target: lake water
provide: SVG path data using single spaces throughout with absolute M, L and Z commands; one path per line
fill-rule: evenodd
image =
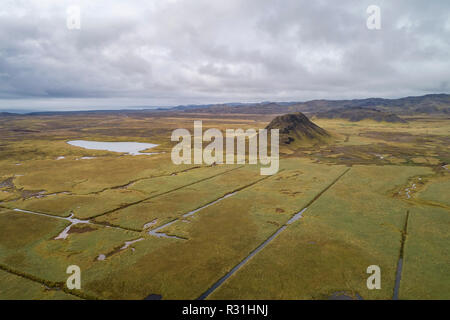
M 103 150 L 110 151 L 114 152 L 127 153 L 131 155 L 150 155 L 156 153 L 144 153 L 139 151 L 144 150 L 158 146 L 157 144 L 146 143 L 132 142 L 104 142 L 96 141 L 76 140 L 71 141 L 67 143 L 73 146 L 82 147 L 86 149 L 97 150 Z

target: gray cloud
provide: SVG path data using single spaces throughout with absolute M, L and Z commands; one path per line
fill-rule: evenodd
M 102 108 L 139 105 L 168 105 L 233 101 L 288 100 L 307 100 L 317 98 L 391 97 L 450 91 L 450 2 L 444 0 L 431 2 L 399 0 L 358 1 L 244 0 L 213 1 L 209 0 L 181 1 L 167 0 L 87 1 L 16 0 L 3 2 L 0 8 L 0 108 L 35 107 L 41 109 L 56 109 L 90 107 Z M 371 3 L 381 6 L 382 29 L 375 31 L 366 29 L 366 9 Z M 66 25 L 66 10 L 69 5 L 79 5 L 81 9 L 81 30 L 67 30 Z

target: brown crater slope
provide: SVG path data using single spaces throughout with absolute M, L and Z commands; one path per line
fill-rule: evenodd
M 308 145 L 328 142 L 327 141 L 332 137 L 329 133 L 309 120 L 302 112 L 295 113 L 278 116 L 272 120 L 266 128 L 267 129 L 279 129 L 280 137 L 280 144 L 291 147 L 295 147 L 303 145 Z

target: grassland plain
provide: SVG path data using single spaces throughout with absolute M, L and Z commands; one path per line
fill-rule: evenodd
M 8 252 L 4 258 L 4 263 L 11 267 L 34 275 L 40 279 L 49 279 L 54 282 L 62 281 L 66 278 L 65 267 L 71 263 L 79 265 L 83 271 L 83 292 L 89 296 L 108 298 L 142 298 L 151 293 L 161 294 L 166 298 L 195 298 L 205 290 L 220 276 L 228 270 L 285 222 L 323 187 L 346 168 L 339 166 L 316 165 L 304 160 L 290 160 L 283 165 L 284 171 L 275 176 L 256 184 L 217 204 L 201 211 L 195 216 L 189 218 L 190 223 L 180 222 L 178 224 L 189 226 L 185 233 L 189 235 L 189 240 L 161 239 L 138 234 L 94 226 L 97 230 L 90 232 L 70 234 L 67 240 L 58 241 L 52 239 L 65 225 L 52 229 L 44 238 L 40 233 L 34 243 L 17 245 L 19 252 Z M 118 250 L 122 243 L 142 236 L 146 239 L 132 245 L 136 250 Z M 25 219 L 43 218 L 16 212 L 8 212 L 8 215 L 15 215 Z M 103 253 L 108 256 L 104 261 L 97 261 L 98 255 Z M 25 227 L 25 223 L 18 226 L 10 223 L 10 228 L 19 229 Z M 46 218 L 52 224 L 60 221 L 54 218 Z M 22 257 L 20 263 L 14 257 L 18 254 Z M 11 236 L 13 231 L 5 232 L 5 237 Z M 208 216 L 205 221 L 200 219 L 203 215 Z M 273 207 L 273 202 L 277 202 L 277 208 Z M 116 254 L 108 255 L 116 250 Z M 38 259 L 39 255 L 46 259 Z
M 13 201 L 5 204 L 6 207 L 15 208 L 61 216 L 67 217 L 73 212 L 77 218 L 84 219 L 105 211 L 114 209 L 132 202 L 138 201 L 144 198 L 144 195 L 128 190 L 107 190 L 98 194 L 84 195 L 57 194 L 40 198 L 35 197 L 30 199 Z
M 23 275 L 34 281 L 53 287 L 61 287 L 67 278 L 66 270 L 69 265 L 76 264 L 83 270 L 87 270 L 96 262 L 99 255 L 113 252 L 122 248 L 125 242 L 138 238 L 139 233 L 92 225 L 76 226 L 65 240 L 55 240 L 56 236 L 69 224 L 65 221 L 51 217 L 46 217 L 25 213 L 9 211 L 5 211 L 0 214 L 0 269 Z M 81 297 L 92 297 L 80 293 Z M 26 286 L 21 289 L 26 290 Z
M 314 165 L 308 161 L 290 160 L 282 172 L 239 192 L 234 196 L 202 210 L 185 221 L 180 221 L 165 230 L 160 231 L 186 237 L 188 241 L 168 239 L 173 241 L 162 247 L 149 249 L 145 241 L 137 242 L 134 254 L 128 251 L 105 262 L 111 265 L 103 279 L 97 278 L 85 286 L 95 292 L 105 292 L 107 298 L 129 297 L 141 298 L 152 293 L 160 294 L 166 299 L 193 299 L 197 297 L 255 248 L 298 211 L 322 188 L 344 171 L 345 167 Z M 133 254 L 133 265 L 124 261 Z M 139 282 L 136 278 L 136 273 L 147 282 Z M 96 264 L 103 268 L 104 264 Z
M 408 222 L 404 252 L 403 271 L 401 281 L 400 299 L 450 299 L 450 247 L 449 249 L 450 237 L 448 231 L 450 227 L 450 211 L 442 208 L 427 206 L 418 206 L 411 209 Z
M 433 181 L 426 185 L 425 189 L 417 197 L 422 200 L 428 201 L 437 205 L 444 206 L 450 209 L 450 198 L 449 194 L 450 188 L 450 174 L 446 174 L 441 177 L 437 179 L 433 180 Z
M 360 294 L 366 299 L 391 298 L 405 212 L 410 211 L 410 222 L 404 248 L 404 271 L 400 288 L 400 298 L 445 298 L 448 285 L 448 242 L 444 236 L 448 231 L 448 177 L 443 166 L 449 163 L 449 120 L 435 117 L 409 118 L 408 123 L 394 124 L 365 121 L 354 123 L 342 120 L 319 119 L 315 122 L 333 135 L 333 141 L 323 146 L 306 146 L 283 156 L 278 174 L 258 182 L 261 177 L 256 166 L 224 166 L 173 165 L 170 159 L 170 132 L 176 128 L 186 128 L 192 132 L 193 120 L 203 120 L 203 128 L 264 128 L 274 115 L 215 115 L 174 113 L 162 115 L 91 115 L 21 116 L 0 122 L 0 269 L 11 276 L 0 276 L 0 288 L 7 288 L 7 293 L 0 291 L 0 298 L 34 298 L 51 299 L 79 297 L 84 298 L 141 299 L 152 293 L 161 294 L 164 299 L 197 298 L 315 197 L 350 166 L 355 166 L 306 210 L 303 218 L 293 224 L 218 289 L 209 298 L 328 298 L 333 292 L 344 291 L 351 295 Z M 163 153 L 148 156 L 132 156 L 69 146 L 66 141 L 77 139 L 104 141 L 134 141 L 160 144 L 154 151 Z M 91 218 L 91 222 L 120 224 L 136 231 L 113 228 L 95 224 L 73 226 L 66 240 L 53 240 L 69 223 L 61 219 L 11 211 L 14 207 L 63 216 L 74 212 L 77 218 Z M 80 265 L 82 272 L 82 290 L 74 295 L 66 290 L 41 292 L 39 283 L 60 288 L 67 278 L 66 267 L 72 264 Z M 382 290 L 377 292 L 365 290 L 366 266 L 378 263 L 382 268 Z M 151 228 L 177 218 L 177 222 L 159 231 L 184 239 L 159 238 L 142 231 L 144 224 L 158 219 Z M 186 213 L 245 186 L 234 195 L 203 209 L 192 216 L 180 218 Z M 417 189 L 405 191 L 413 183 L 417 183 Z M 141 240 L 126 247 L 126 241 Z M 30 295 L 19 295 L 29 289 Z
M 450 154 L 449 150 L 450 140 L 448 133 L 450 129 L 450 121 L 432 117 L 427 118 L 410 118 L 407 123 L 396 124 L 366 120 L 355 123 L 341 120 L 334 120 L 314 119 L 315 123 L 333 133 L 337 139 L 334 144 L 311 150 L 300 150 L 292 155 L 296 156 L 303 156 L 314 157 L 318 160 L 336 163 L 355 164 L 415 164 L 431 166 L 450 162 Z
M 225 299 L 229 298 L 248 299 L 327 299 L 337 292 L 345 292 L 354 298 L 358 294 L 365 299 L 392 299 L 397 263 L 401 245 L 401 233 L 406 213 L 410 206 L 407 202 L 392 197 L 391 190 L 406 183 L 411 176 L 431 174 L 431 169 L 419 167 L 375 166 L 355 166 L 347 174 L 310 206 L 301 219 L 296 222 L 277 238 L 211 295 L 211 299 Z M 371 265 L 379 265 L 382 271 L 382 281 L 381 290 L 369 290 L 366 286 L 366 268 Z
M 5 300 L 76 300 L 81 298 L 66 293 L 60 290 L 50 289 L 41 283 L 33 281 L 17 275 L 4 271 L 0 269 L 0 299 Z
M 12 200 L 18 197 L 18 195 L 8 191 L 4 190 L 0 190 L 0 201 L 5 201 Z
M 192 180 L 176 179 L 177 183 L 184 181 L 184 185 L 179 185 L 174 192 L 164 193 L 160 196 L 155 195 L 150 199 L 96 218 L 95 220 L 99 222 L 105 222 L 111 224 L 133 229 L 142 229 L 145 224 L 155 221 L 154 227 L 161 225 L 203 206 L 237 190 L 253 183 L 262 178 L 259 173 L 259 168 L 252 166 L 241 167 L 235 166 L 220 166 L 218 169 L 210 170 L 208 176 L 202 177 L 195 174 Z M 138 190 L 144 190 L 148 192 L 148 187 L 155 189 L 154 181 L 144 181 L 131 188 Z M 170 190 L 174 190 L 172 184 Z
M 175 166 L 170 160 L 170 155 L 164 154 L 159 155 L 145 156 L 113 156 L 87 160 L 66 159 L 60 160 L 43 160 L 27 161 L 19 163 L 11 162 L 2 163 L 1 170 L 1 176 L 9 177 L 14 176 L 14 183 L 17 189 L 32 190 L 44 190 L 48 193 L 65 192 L 69 191 L 73 193 L 82 194 L 87 194 L 101 191 L 109 187 L 125 185 L 138 179 L 167 175 L 193 167 L 189 165 Z
M 159 175 L 144 177 L 129 181 L 122 185 L 114 185 L 99 191 L 86 194 L 75 194 L 71 192 L 63 192 L 47 195 L 43 194 L 29 199 L 21 199 L 10 202 L 5 202 L 4 206 L 11 208 L 17 208 L 62 216 L 68 216 L 72 211 L 77 218 L 83 219 L 95 216 L 153 197 L 201 180 L 206 179 L 229 170 L 235 169 L 235 167 L 218 166 L 213 168 L 207 166 L 203 167 L 195 166 L 187 166 L 187 167 Z M 88 178 L 95 180 L 96 176 Z

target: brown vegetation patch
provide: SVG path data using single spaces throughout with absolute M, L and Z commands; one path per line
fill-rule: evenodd
M 97 229 L 91 227 L 87 225 L 77 226 L 79 225 L 73 225 L 75 226 L 71 227 L 68 233 L 68 234 L 79 233 L 84 233 L 94 231 Z

